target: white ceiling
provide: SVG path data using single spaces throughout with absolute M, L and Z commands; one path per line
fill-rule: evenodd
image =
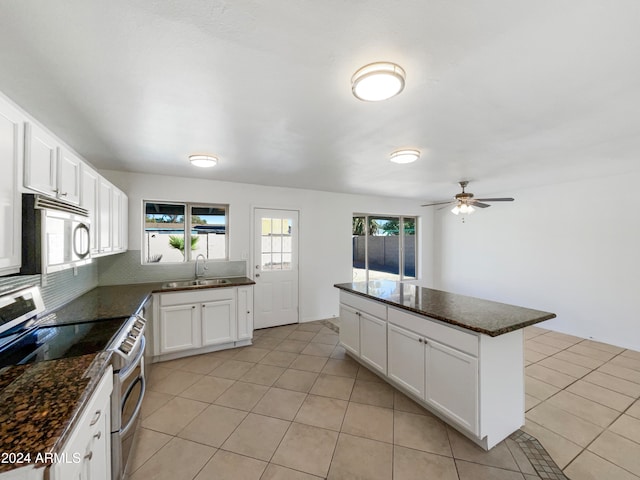
M 480 196 L 531 186 L 634 170 L 640 167 L 640 3 L 636 0 L 312 0 L 228 1 L 200 0 L 6 0 L 0 4 L 0 90 L 54 131 L 98 168 L 218 179 L 230 181 L 412 198 L 422 201 L 447 198 L 458 191 L 457 180 L 472 179 L 470 190 Z M 406 88 L 401 95 L 379 103 L 363 103 L 351 95 L 350 77 L 361 65 L 380 60 L 395 61 L 407 71 Z M 187 154 L 199 152 L 217 153 L 222 159 L 216 168 L 204 171 L 188 165 Z M 389 152 L 401 147 L 420 148 L 423 157 L 413 165 L 390 164 Z

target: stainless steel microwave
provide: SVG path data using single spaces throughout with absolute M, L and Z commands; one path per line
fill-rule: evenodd
M 78 206 L 57 199 L 35 194 L 23 194 L 22 215 L 22 274 L 50 273 L 91 263 L 90 246 L 90 220 L 88 211 Z

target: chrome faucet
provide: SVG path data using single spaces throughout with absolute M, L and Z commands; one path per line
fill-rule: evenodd
M 198 254 L 196 258 L 195 265 L 195 277 L 196 279 L 204 277 L 205 271 L 209 269 L 206 265 L 206 259 L 204 255 L 202 254 Z M 203 261 L 203 265 L 202 272 L 201 274 L 197 273 L 199 272 L 199 267 L 198 269 L 200 259 L 204 260 Z

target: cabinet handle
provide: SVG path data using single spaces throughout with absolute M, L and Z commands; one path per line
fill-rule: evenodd
M 84 458 L 90 461 L 92 459 L 93 453 L 91 450 L 89 453 L 84 456 Z
M 249 314 L 252 312 L 249 310 L 248 309 L 246 313 Z
M 56 188 L 57 189 L 53 189 L 53 193 L 54 193 L 58 194 L 59 192 L 60 191 Z
M 63 192 L 65 193 L 60 193 L 60 196 L 67 196 L 68 194 L 68 192 Z
M 95 415 L 91 422 L 90 421 L 90 426 L 91 426 L 95 425 L 98 421 L 101 415 L 101 410 L 97 410 L 99 411 L 96 411 Z
M 422 343 L 423 341 L 423 339 L 421 338 L 419 338 L 419 342 Z
M 197 308 L 194 306 L 196 305 L 192 306 L 192 310 L 193 309 Z
M 101 431 L 99 431 L 95 434 L 94 434 L 93 438 L 98 439 L 102 438 L 101 437 Z

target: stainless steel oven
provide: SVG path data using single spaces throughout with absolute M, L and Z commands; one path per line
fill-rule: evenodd
M 113 361 L 114 373 L 114 383 L 111 406 L 112 416 L 112 431 L 111 435 L 112 453 L 112 480 L 121 480 L 124 476 L 125 469 L 132 449 L 137 426 L 140 419 L 140 412 L 146 388 L 145 367 L 145 348 L 146 342 L 144 334 L 146 320 L 141 316 L 135 316 L 128 322 L 121 335 L 115 342 Z

